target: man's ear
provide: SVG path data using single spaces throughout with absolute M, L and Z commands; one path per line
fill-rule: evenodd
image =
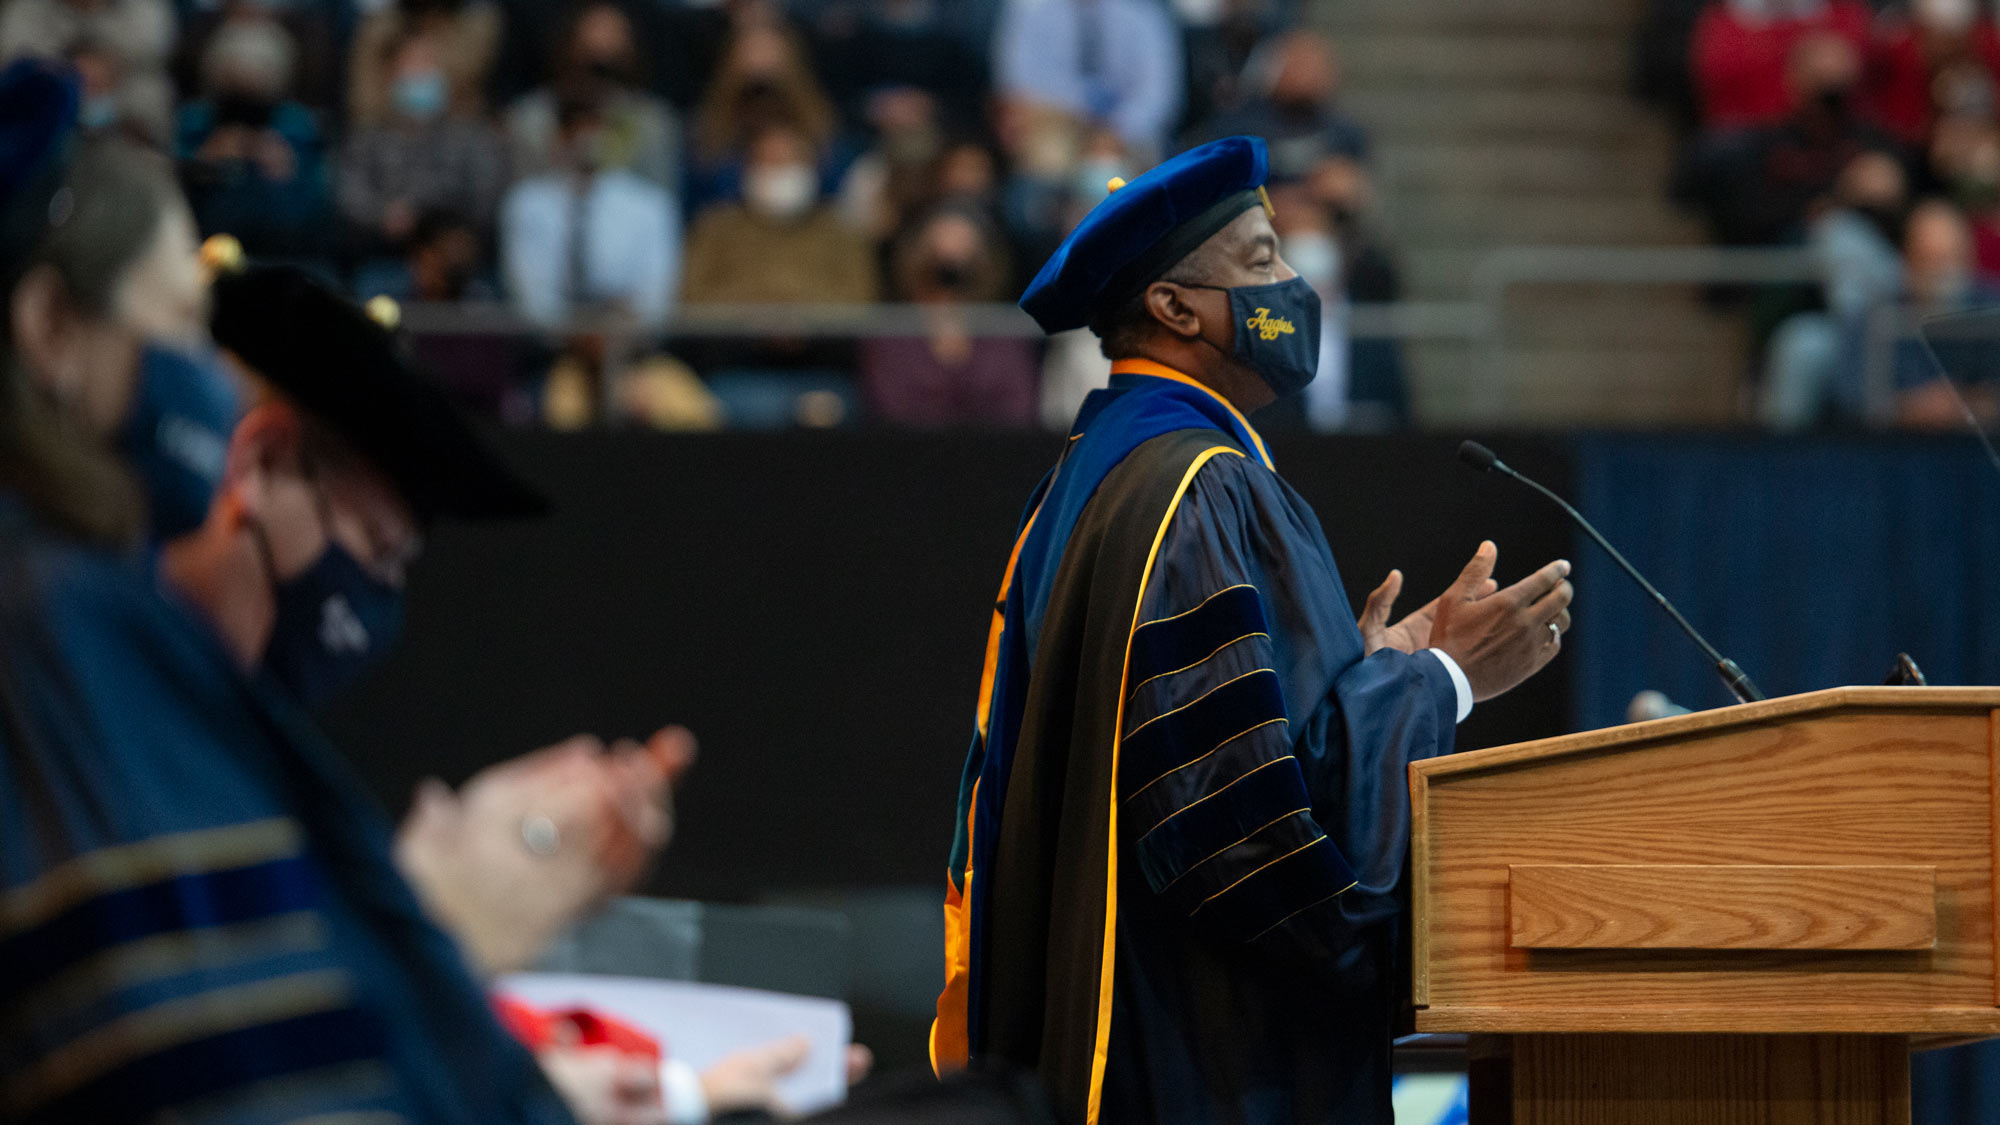
M 1187 293 L 1182 287 L 1168 282 L 1154 282 L 1147 287 L 1144 299 L 1149 314 L 1170 332 L 1189 340 L 1202 336 L 1202 321 L 1200 315 L 1187 300 Z
M 14 287 L 7 312 L 12 343 L 23 359 L 30 378 L 34 379 L 43 391 L 62 401 L 74 393 L 75 388 L 64 385 L 73 374 L 65 369 L 73 364 L 65 346 L 72 311 L 60 277 L 52 266 L 40 265 L 29 271 Z
M 270 483 L 280 475 L 300 475 L 304 434 L 297 414 L 283 403 L 267 402 L 252 408 L 240 421 L 231 435 L 222 489 L 232 505 L 244 514 L 262 515 Z

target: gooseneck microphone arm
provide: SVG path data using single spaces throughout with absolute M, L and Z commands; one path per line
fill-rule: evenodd
M 1502 462 L 1491 450 L 1479 443 L 1467 440 L 1458 449 L 1458 458 L 1477 469 L 1506 476 L 1538 492 L 1558 507 L 1603 550 L 1686 634 L 1705 654 L 1734 696 L 1741 702 L 1748 703 L 1766 698 L 1736 662 L 1724 656 L 1698 632 L 1690 622 L 1579 512 L 1561 496 Z

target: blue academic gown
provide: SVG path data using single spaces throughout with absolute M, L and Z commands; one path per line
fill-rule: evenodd
M 500 1028 L 455 944 L 427 919 L 391 862 L 389 823 L 307 721 L 274 686 L 245 682 L 213 634 L 160 596 L 137 561 L 79 545 L 42 527 L 14 500 L 0 497 L 0 1122 L 142 1121 L 259 1122 L 321 1117 L 372 1121 L 550 1123 L 571 1120 L 529 1055 Z
M 1032 500 L 996 619 L 978 729 L 963 785 L 948 907 L 950 969 L 932 1047 L 939 1064 L 999 1060 L 1039 1071 L 1071 1120 L 1389 1122 L 1390 1031 L 1400 983 L 1398 927 L 1409 826 L 1408 763 L 1452 750 L 1458 697 L 1436 656 L 1365 648 L 1330 550 L 1313 511 L 1273 469 L 1258 434 L 1224 400 L 1182 376 L 1129 363 L 1083 407 L 1064 458 Z

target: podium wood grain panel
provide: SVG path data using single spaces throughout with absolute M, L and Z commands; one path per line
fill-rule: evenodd
M 1974 1035 L 2000 1033 L 2000 904 L 1996 904 L 1996 719 L 2000 689 L 1846 688 L 1438 759 L 1412 766 L 1415 995 L 1418 1030 L 1504 1032 L 1829 1032 Z M 1927 948 L 1734 948 L 1723 952 L 1648 948 L 1516 948 L 1509 910 L 1510 868 L 1633 865 L 1933 868 L 1935 942 Z
M 1908 1043 L 1896 1036 L 1595 1035 L 1532 1035 L 1515 1037 L 1512 1054 L 1512 1125 L 1909 1125 Z
M 1512 947 L 1523 949 L 1817 950 L 1924 950 L 1935 943 L 1935 869 L 1929 866 L 1783 865 L 1510 865 L 1508 898 Z

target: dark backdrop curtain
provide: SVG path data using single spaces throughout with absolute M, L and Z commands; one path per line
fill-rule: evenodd
M 1578 442 L 1575 469 L 1581 509 L 1725 654 L 1735 658 L 1770 696 L 1842 685 L 1880 683 L 1896 652 L 1909 651 L 1935 684 L 2000 684 L 2000 478 L 1968 439 L 1846 439 L 1809 442 L 1675 436 L 1594 438 Z M 1694 646 L 1581 535 L 1574 556 L 1578 602 L 1570 655 L 1577 730 L 1620 723 L 1632 694 L 1652 687 L 1697 710 L 1732 701 Z M 1983 1125 L 2000 1119 L 2000 1045 L 1990 1044 L 1919 1055 L 1912 1070 L 1917 1125 Z

